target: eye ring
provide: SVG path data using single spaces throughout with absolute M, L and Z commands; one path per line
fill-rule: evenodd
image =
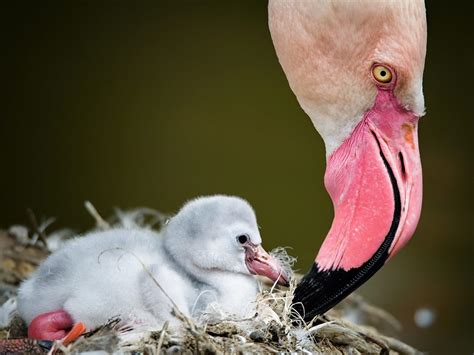
M 374 79 L 375 80 L 379 83 L 383 84 L 387 84 L 391 82 L 392 81 L 394 76 L 391 69 L 385 65 L 377 64 L 372 67 L 372 75 Z
M 245 234 L 241 235 L 240 235 L 236 237 L 237 242 L 243 245 L 244 244 L 248 242 L 249 240 L 249 236 Z

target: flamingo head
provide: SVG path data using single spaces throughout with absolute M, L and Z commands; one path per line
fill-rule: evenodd
M 422 78 L 426 48 L 426 20 L 423 0 L 408 0 L 377 2 L 369 0 L 347 1 L 301 1 L 269 0 L 269 26 L 279 60 L 300 105 L 308 115 L 325 142 L 327 158 L 325 185 L 333 202 L 335 213 L 331 228 L 310 270 L 296 290 L 294 300 L 296 308 L 307 320 L 326 311 L 367 280 L 412 237 L 420 216 L 422 197 L 422 178 L 417 136 L 418 119 L 424 114 L 424 100 L 422 90 Z

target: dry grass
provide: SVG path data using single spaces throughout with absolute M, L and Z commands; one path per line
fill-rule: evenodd
M 339 313 L 350 304 L 358 304 L 357 312 L 367 318 L 376 318 L 379 323 L 387 322 L 386 326 L 392 326 L 393 319 L 384 312 L 368 305 L 359 298 L 351 300 L 337 310 L 308 324 L 294 325 L 291 321 L 291 300 L 294 284 L 288 289 L 266 289 L 260 293 L 257 302 L 257 312 L 254 317 L 247 319 L 232 319 L 232 317 L 220 314 L 209 314 L 209 319 L 199 322 L 183 317 L 178 313 L 174 315 L 182 320 L 183 330 L 180 334 L 169 333 L 166 325 L 161 330 L 150 330 L 142 329 L 132 330 L 119 328 L 116 320 L 89 336 L 85 337 L 63 350 L 70 353 L 102 349 L 108 351 L 141 352 L 155 354 L 163 352 L 192 353 L 234 353 L 238 354 L 253 353 L 295 353 L 388 354 L 413 354 L 418 353 L 415 349 L 394 338 L 382 335 L 373 327 L 354 324 L 340 317 Z

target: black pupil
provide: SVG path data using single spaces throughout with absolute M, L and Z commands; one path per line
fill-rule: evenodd
M 238 236 L 238 239 L 239 243 L 243 244 L 247 242 L 248 238 L 246 235 L 242 235 Z
M 385 76 L 386 75 L 386 71 L 381 71 L 380 74 L 381 76 Z

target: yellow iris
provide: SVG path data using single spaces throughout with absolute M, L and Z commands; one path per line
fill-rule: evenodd
M 373 75 L 376 80 L 381 83 L 389 83 L 392 79 L 392 74 L 390 70 L 386 67 L 382 65 L 376 65 L 372 70 Z

